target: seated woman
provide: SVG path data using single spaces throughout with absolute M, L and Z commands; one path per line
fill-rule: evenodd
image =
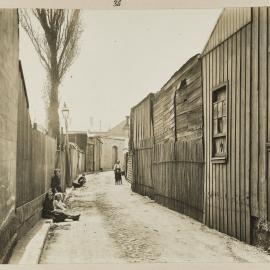
M 54 200 L 54 198 L 52 190 L 51 189 L 47 192 L 43 206 L 42 217 L 45 218 L 52 218 L 54 222 L 62 222 L 66 219 L 79 220 L 80 214 L 76 214 L 70 213 L 66 210 L 66 206 L 62 201 L 62 194 L 60 193 L 56 193 L 55 198 Z

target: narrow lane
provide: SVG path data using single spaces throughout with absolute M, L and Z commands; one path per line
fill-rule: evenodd
M 130 184 L 124 181 L 123 185 L 115 186 L 112 171 L 87 176 L 86 186 L 73 192 L 70 203 L 73 209 L 80 211 L 82 215 L 80 221 L 76 222 L 69 221 L 57 224 L 50 235 L 41 258 L 41 263 L 98 263 L 149 262 L 270 262 L 270 256 L 254 247 L 240 242 L 228 236 L 208 228 L 202 224 L 190 218 L 170 210 L 155 203 L 148 198 L 134 193 L 130 189 Z

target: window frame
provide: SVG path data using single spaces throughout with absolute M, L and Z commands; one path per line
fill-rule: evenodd
M 230 82 L 226 81 L 222 83 L 221 83 L 213 88 L 212 87 L 211 94 L 211 100 L 210 109 L 211 115 L 210 113 L 211 129 L 211 159 L 212 163 L 226 163 L 228 159 L 228 120 L 229 114 L 228 116 L 229 109 L 228 111 L 229 106 L 228 101 L 228 95 L 229 83 Z M 214 133 L 214 126 L 213 103 L 213 96 L 216 91 L 223 89 L 224 88 L 225 88 L 225 92 L 226 110 L 226 132 L 224 135 L 220 135 L 220 134 L 215 136 Z M 215 156 L 213 150 L 215 137 L 216 138 L 218 137 L 225 137 L 226 146 L 225 149 L 226 150 L 224 155 L 220 156 Z

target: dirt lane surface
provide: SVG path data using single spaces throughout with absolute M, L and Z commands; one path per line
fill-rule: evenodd
M 149 199 L 132 192 L 129 184 L 124 180 L 123 185 L 115 186 L 112 172 L 106 172 L 87 176 L 87 182 L 85 187 L 73 191 L 70 203 L 73 209 L 81 212 L 81 219 L 77 222 L 68 221 L 56 225 L 55 229 L 51 232 L 51 236 L 46 245 L 40 263 L 99 263 L 150 262 L 270 262 L 270 256 L 254 247 L 247 245 L 225 235 L 210 229 L 190 218 L 170 210 L 155 203 Z

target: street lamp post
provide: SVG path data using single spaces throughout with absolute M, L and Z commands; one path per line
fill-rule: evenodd
M 65 124 L 66 134 L 67 136 L 68 128 L 68 122 L 69 114 L 69 110 L 66 105 L 66 103 L 64 103 L 62 110 L 62 114 L 65 121 Z
M 65 123 L 65 142 L 66 158 L 67 162 L 66 163 L 66 182 L 69 186 L 71 185 L 70 181 L 71 177 L 70 158 L 69 153 L 69 144 L 68 131 L 68 127 L 69 111 L 68 106 L 67 108 L 66 103 L 64 103 L 62 110 L 62 115 L 64 119 Z

